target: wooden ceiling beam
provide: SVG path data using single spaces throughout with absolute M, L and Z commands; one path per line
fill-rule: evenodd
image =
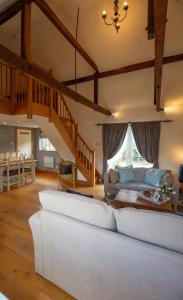
M 94 103 L 97 104 L 98 104 L 98 96 L 99 92 L 98 83 L 98 78 L 96 74 L 95 73 L 94 82 Z
M 32 56 L 31 37 L 31 4 L 25 3 L 23 6 L 21 16 L 21 56 L 26 59 L 27 59 L 27 61 L 31 63 L 32 61 Z
M 6 62 L 10 65 L 15 68 L 17 68 L 30 75 L 37 78 L 53 88 L 57 89 L 59 91 L 72 100 L 73 100 L 90 108 L 105 115 L 111 115 L 110 111 L 94 103 L 85 97 L 78 93 L 77 93 L 57 80 L 53 77 L 49 76 L 47 71 L 41 68 L 34 64 L 29 63 L 28 61 L 21 57 L 16 54 L 4 46 L 0 44 L 0 58 L 1 60 Z
M 148 0 L 148 13 L 147 28 L 146 27 L 148 39 L 149 40 L 154 38 L 154 0 Z
M 87 53 L 79 43 L 70 32 L 62 22 L 44 0 L 34 0 L 34 1 L 40 9 L 52 23 L 58 30 L 68 41 L 80 54 L 97 73 L 98 69 L 98 68 L 96 64 Z
M 32 53 L 31 34 L 31 4 L 25 3 L 24 4 L 22 9 L 21 18 L 21 57 L 22 57 L 28 61 L 30 63 L 32 63 Z M 32 88 L 32 81 L 30 76 L 28 76 L 27 85 L 28 92 L 27 95 L 27 115 L 28 119 L 32 119 L 32 97 L 31 99 L 32 92 L 31 94 Z
M 33 2 L 33 0 L 24 0 L 24 2 L 21 0 L 19 0 L 17 1 L 2 12 L 0 14 L 0 25 L 4 24 L 5 23 L 13 17 L 20 11 L 22 10 L 24 3 L 30 4 L 29 3 Z
M 157 107 L 157 111 L 161 111 L 161 91 L 162 81 L 163 61 L 164 48 L 165 38 L 165 31 L 167 19 L 167 14 L 168 0 L 164 0 L 158 1 L 160 0 L 154 0 L 154 18 L 155 38 L 155 53 L 154 74 L 154 103 Z
M 96 74 L 98 75 L 94 74 L 88 76 L 75 79 L 71 80 L 65 81 L 62 83 L 68 86 L 81 83 L 87 82 L 95 79 L 96 75 L 100 80 L 102 78 L 119 75 L 127 73 L 141 70 L 149 68 L 154 67 L 155 63 L 155 59 L 151 60 L 135 64 L 130 65 L 115 69 L 110 70 L 103 72 L 98 73 Z M 165 64 L 174 63 L 179 61 L 183 61 L 183 53 L 180 53 L 180 54 L 169 56 L 163 58 L 163 64 Z

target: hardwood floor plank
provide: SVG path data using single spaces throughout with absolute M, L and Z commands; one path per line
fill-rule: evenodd
M 34 297 L 29 294 L 15 282 L 14 281 L 9 279 L 10 278 L 5 278 L 4 280 L 0 281 L 0 287 L 1 293 L 2 293 L 11 300 L 36 300 L 36 297 Z
M 25 260 L 21 265 L 19 265 L 17 269 L 13 269 L 15 270 L 10 274 L 9 273 L 9 278 L 13 280 L 23 287 L 23 288 L 27 290 L 29 294 L 36 297 L 44 287 L 47 283 L 47 280 L 35 273 L 34 268 L 34 264 L 29 262 Z
M 31 299 L 42 300 L 73 300 L 74 298 L 61 289 L 56 286 L 34 272 L 34 253 L 32 235 L 28 222 L 29 217 L 41 208 L 39 200 L 38 193 L 40 191 L 53 189 L 57 191 L 57 174 L 40 173 L 36 176 L 36 182 L 20 188 L 14 189 L 9 192 L 0 193 L 0 291 L 11 300 L 27 300 Z M 85 194 L 91 194 L 100 199 L 104 197 L 103 186 L 96 186 L 96 188 L 81 187 L 75 189 Z
M 47 295 L 48 296 L 52 299 L 57 300 L 74 300 L 74 298 L 68 294 L 63 290 L 54 285 L 50 284 L 52 283 L 47 283 L 47 284 L 39 296 L 39 297 L 43 297 L 43 295 Z

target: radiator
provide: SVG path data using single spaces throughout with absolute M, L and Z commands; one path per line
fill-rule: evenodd
M 54 157 L 52 156 L 44 156 L 44 167 L 47 168 L 52 168 L 53 170 L 54 166 Z

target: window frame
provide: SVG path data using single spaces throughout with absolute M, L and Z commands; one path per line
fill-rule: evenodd
M 137 167 L 152 168 L 153 165 L 147 162 L 140 154 L 135 143 L 135 141 L 131 127 L 130 123 L 128 126 L 128 127 L 124 141 L 122 146 L 118 153 L 110 160 L 108 160 L 108 164 L 110 168 L 114 168 L 117 166 L 127 167 L 128 166 L 132 166 L 135 168 Z M 137 154 L 136 158 L 138 162 L 138 163 L 135 163 L 135 159 L 134 152 L 135 150 Z M 141 161 L 141 165 L 139 162 Z M 126 152 L 125 154 L 123 153 Z
M 47 137 L 43 136 L 40 136 L 39 139 L 39 151 L 42 152 L 40 151 L 45 152 L 56 152 L 56 149 L 55 148 Z M 48 149 L 45 149 L 43 144 L 43 147 L 40 146 L 42 145 L 40 145 L 43 140 L 47 140 L 47 142 L 50 147 L 50 149 L 48 146 Z

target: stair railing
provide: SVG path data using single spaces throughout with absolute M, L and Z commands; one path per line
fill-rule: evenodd
M 12 114 L 16 113 L 16 109 L 18 106 L 25 105 L 27 106 L 27 113 L 29 118 L 31 118 L 31 113 L 32 105 L 37 104 L 47 107 L 51 110 L 53 109 L 59 118 L 68 134 L 71 139 L 75 145 L 76 149 L 76 160 L 84 166 L 90 175 L 94 184 L 95 181 L 95 152 L 91 150 L 83 139 L 78 132 L 78 126 L 75 122 L 69 110 L 67 105 L 61 92 L 50 86 L 46 84 L 40 80 L 25 73 L 20 70 L 13 67 L 2 61 L 0 61 L 0 100 L 11 104 L 11 112 Z

